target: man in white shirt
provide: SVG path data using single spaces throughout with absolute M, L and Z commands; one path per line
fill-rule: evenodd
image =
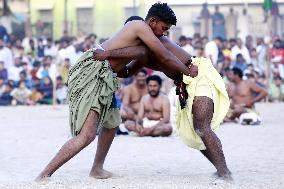
M 182 48 L 188 53 L 191 55 L 195 54 L 194 53 L 194 49 L 191 45 L 187 43 L 187 38 L 183 35 L 179 37 L 179 44 L 181 47 Z
M 16 57 L 15 60 L 13 67 L 12 65 L 8 70 L 7 68 L 8 72 L 8 79 L 10 80 L 19 81 L 20 79 L 20 73 L 23 69 L 21 65 L 21 61 L 20 57 Z
M 61 42 L 62 47 L 58 52 L 59 57 L 60 61 L 60 63 L 64 61 L 67 58 L 69 58 L 71 65 L 71 67 L 75 64 L 77 59 L 76 59 L 77 57 L 75 46 L 70 43 L 69 39 L 62 39 Z
M 54 58 L 56 57 L 58 53 L 58 49 L 57 48 L 53 43 L 53 42 L 52 38 L 47 38 L 47 44 L 44 49 L 44 55 L 46 56 L 50 56 Z
M 205 53 L 206 57 L 210 59 L 215 67 L 217 66 L 217 62 L 218 58 L 219 48 L 221 47 L 222 43 L 222 39 L 220 37 L 216 37 L 213 41 L 208 42 L 205 47 Z
M 0 61 L 3 61 L 4 63 L 4 67 L 7 67 L 5 68 L 10 69 L 13 65 L 13 59 L 12 52 L 9 48 L 5 47 L 5 43 L 4 43 L 3 39 L 0 38 Z
M 232 61 L 236 61 L 236 58 L 237 54 L 242 54 L 243 58 L 245 59 L 246 63 L 250 63 L 251 61 L 250 55 L 248 50 L 246 46 L 244 45 L 243 44 L 242 40 L 239 38 L 237 38 L 236 45 L 232 47 L 231 52 L 231 57 Z

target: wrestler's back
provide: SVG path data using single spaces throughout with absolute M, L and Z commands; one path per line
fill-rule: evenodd
M 102 46 L 104 50 L 112 50 L 117 49 L 134 46 L 141 44 L 141 40 L 137 37 L 137 35 L 135 31 L 137 22 L 142 22 L 140 21 L 133 21 L 128 23 L 119 31 L 112 37 L 100 45 Z M 119 71 L 119 70 L 123 69 L 124 66 L 132 60 L 125 59 L 121 59 L 115 58 L 117 59 L 108 59 L 112 67 L 115 71 Z

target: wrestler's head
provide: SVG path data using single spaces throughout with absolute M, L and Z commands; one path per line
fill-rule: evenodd
M 135 80 L 136 84 L 140 86 L 144 86 L 145 88 L 146 83 L 147 71 L 144 69 L 142 69 L 138 71 L 135 75 Z
M 154 33 L 157 37 L 161 37 L 165 32 L 169 30 L 172 25 L 176 25 L 177 20 L 175 14 L 171 8 L 166 4 L 168 3 L 155 3 L 149 10 L 145 19 L 147 24 L 150 26 Z
M 151 75 L 153 76 L 149 76 L 146 81 L 147 83 L 148 92 L 151 97 L 157 97 L 159 95 L 161 86 L 162 84 L 162 79 L 157 75 Z

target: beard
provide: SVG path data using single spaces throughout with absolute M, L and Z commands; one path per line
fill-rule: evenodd
M 152 97 L 156 98 L 159 94 L 159 92 L 153 91 L 149 91 L 149 95 Z

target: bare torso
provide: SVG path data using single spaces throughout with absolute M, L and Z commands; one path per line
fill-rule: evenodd
M 232 91 L 234 94 L 232 98 L 235 105 L 245 105 L 249 103 L 253 98 L 251 91 L 249 82 L 247 81 L 241 81 L 240 83 L 235 85 L 234 91 Z
M 145 99 L 143 100 L 144 112 L 144 117 L 148 118 L 150 120 L 159 120 L 163 118 L 163 102 L 167 97 L 164 95 L 160 94 L 158 97 L 154 98 L 153 98 L 149 95 L 145 96 Z
M 117 49 L 134 46 L 141 44 L 141 40 L 137 37 L 137 35 L 133 29 L 132 30 L 133 26 L 132 24 L 126 24 L 121 30 L 112 37 L 100 45 L 102 46 L 104 50 L 112 50 Z M 117 72 L 121 70 L 128 62 L 129 64 L 129 60 L 119 59 L 115 58 L 117 59 L 109 59 L 109 61 L 113 69 Z M 142 21 L 137 21 L 140 22 Z
M 128 86 L 124 89 L 126 93 L 129 93 L 129 98 L 128 102 L 129 102 L 128 106 L 136 113 L 138 113 L 138 108 L 139 110 L 140 103 L 142 96 L 146 95 L 147 93 L 147 89 L 146 84 L 144 88 L 139 88 L 134 84 L 136 83 L 132 83 L 132 84 Z

